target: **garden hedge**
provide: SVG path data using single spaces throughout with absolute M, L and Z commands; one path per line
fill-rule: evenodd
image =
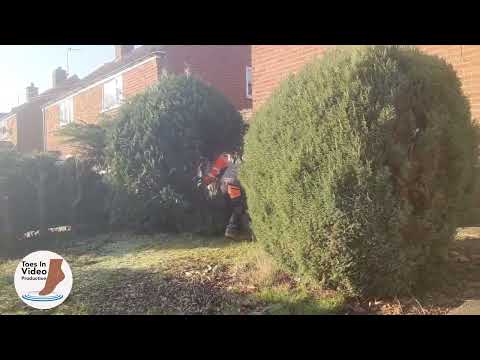
M 100 175 L 92 170 L 89 164 L 73 159 L 61 161 L 53 155 L 45 154 L 25 155 L 12 150 L 0 151 L 0 254 L 5 248 L 7 234 L 14 239 L 8 239 L 10 251 L 22 245 L 25 233 L 40 230 L 43 224 L 44 229 L 62 226 L 84 227 L 85 226 L 97 229 L 106 227 L 108 219 L 105 205 L 108 192 L 108 188 Z
M 202 227 L 207 227 L 206 232 L 223 230 L 227 220 L 225 213 L 225 203 L 222 197 L 209 202 L 195 189 L 192 180 L 196 173 L 196 166 L 201 157 L 213 158 L 217 153 L 241 150 L 244 129 L 241 115 L 222 93 L 194 77 L 186 76 L 167 75 L 162 77 L 159 83 L 133 98 L 129 102 L 122 106 L 118 115 L 114 117 L 107 141 L 106 162 L 113 185 L 118 189 L 112 199 L 112 212 L 114 216 L 114 222 L 121 224 L 134 223 L 153 230 L 158 229 L 169 231 L 195 231 Z M 136 204 L 127 211 L 123 211 L 126 203 Z
M 445 257 L 447 247 L 455 232 L 460 212 L 467 207 L 476 177 L 477 143 L 468 101 L 462 92 L 460 81 L 452 67 L 440 58 L 424 54 L 413 48 L 392 46 L 336 48 L 285 81 L 253 118 L 245 140 L 244 164 L 239 174 L 246 191 L 255 234 L 267 251 L 289 270 L 352 295 L 367 294 L 393 295 L 411 291 L 434 265 Z

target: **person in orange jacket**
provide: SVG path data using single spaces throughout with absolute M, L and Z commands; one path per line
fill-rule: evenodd
M 218 184 L 222 193 L 227 195 L 232 209 L 232 213 L 225 232 L 225 237 L 235 239 L 233 240 L 251 239 L 251 233 L 249 223 L 249 217 L 246 210 L 246 202 L 243 190 L 238 179 L 238 175 L 239 159 L 234 155 L 226 153 L 222 153 L 217 157 L 213 163 L 206 161 L 201 161 L 199 168 L 198 176 L 196 177 L 197 187 L 214 185 Z

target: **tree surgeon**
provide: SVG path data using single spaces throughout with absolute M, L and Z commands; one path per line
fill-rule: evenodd
M 195 180 L 198 188 L 204 186 L 214 190 L 219 187 L 221 192 L 226 196 L 229 202 L 232 213 L 225 231 L 225 237 L 237 240 L 249 240 L 252 236 L 249 224 L 250 220 L 247 212 L 245 195 L 238 179 L 238 172 L 240 161 L 239 157 L 233 154 L 222 153 L 212 162 L 206 159 L 202 159 L 198 168 L 198 174 Z

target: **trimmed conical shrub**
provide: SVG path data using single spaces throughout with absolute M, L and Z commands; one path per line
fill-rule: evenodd
M 241 179 L 245 188 L 256 237 L 272 255 L 290 270 L 353 295 L 364 294 L 390 295 L 410 291 L 437 260 L 443 257 L 456 229 L 458 213 L 465 205 L 475 177 L 476 143 L 468 101 L 462 92 L 460 82 L 454 70 L 443 60 L 406 47 L 375 46 L 336 49 L 305 67 L 303 71 L 285 81 L 253 118 L 245 141 L 244 164 L 241 170 Z

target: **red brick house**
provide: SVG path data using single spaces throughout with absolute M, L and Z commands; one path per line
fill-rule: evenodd
M 2 146 L 6 146 L 9 144 L 16 145 L 17 141 L 16 116 L 6 113 L 0 113 L 0 142 Z
M 252 50 L 253 84 L 253 112 L 263 104 L 273 91 L 288 74 L 297 72 L 303 65 L 317 56 L 321 56 L 327 48 L 333 46 L 329 45 L 253 45 Z M 464 92 L 470 100 L 472 113 L 475 118 L 480 119 L 480 46 L 476 45 L 417 45 L 422 51 L 442 57 L 452 64 L 462 82 Z
M 62 139 L 54 133 L 63 125 L 75 121 L 81 121 L 89 123 L 96 123 L 102 114 L 108 114 L 115 111 L 122 103 L 126 99 L 142 91 L 160 81 L 163 72 L 174 73 L 178 74 L 187 72 L 216 88 L 224 94 L 239 111 L 250 110 L 252 105 L 251 82 L 250 78 L 251 62 L 250 46 L 185 45 L 160 45 L 142 46 L 135 49 L 133 45 L 117 45 L 116 54 L 114 61 L 105 64 L 84 78 L 72 89 L 55 98 L 43 107 L 43 118 L 44 150 L 49 151 L 56 151 L 67 157 L 73 151 L 62 143 Z
M 64 71 L 58 68 L 54 73 L 53 87 L 38 95 L 38 90 L 33 83 L 26 89 L 26 102 L 12 109 L 11 112 L 0 117 L 0 141 L 14 145 L 18 151 L 25 153 L 39 152 L 43 151 L 42 106 L 54 97 L 66 91 L 79 80 L 76 76 L 67 78 L 65 71 L 63 77 L 54 78 L 56 73 Z

